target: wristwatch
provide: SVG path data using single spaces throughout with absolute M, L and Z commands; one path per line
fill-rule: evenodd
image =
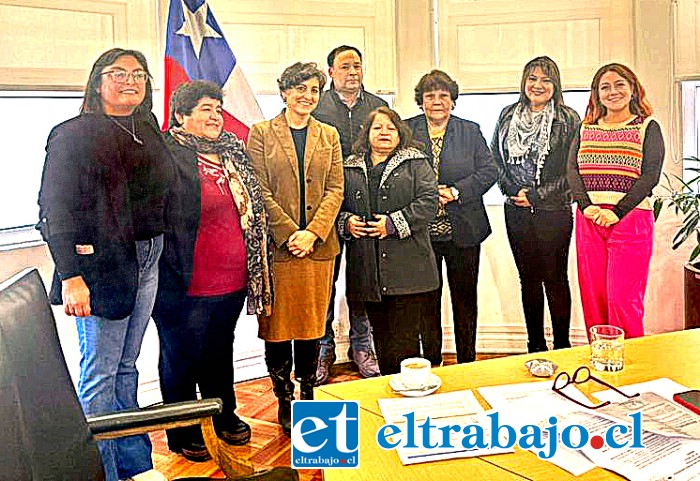
M 452 186 L 450 189 L 455 200 L 459 200 L 460 193 L 456 187 Z

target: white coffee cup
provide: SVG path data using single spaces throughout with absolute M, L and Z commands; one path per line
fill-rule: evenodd
M 418 357 L 404 359 L 401 363 L 401 368 L 400 379 L 402 384 L 409 389 L 417 389 L 426 385 L 430 374 L 431 364 L 429 360 Z

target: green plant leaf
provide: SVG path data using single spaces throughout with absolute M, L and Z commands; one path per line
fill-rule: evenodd
M 655 222 L 656 221 L 657 221 L 659 217 L 661 209 L 663 208 L 663 200 L 657 197 L 654 201 L 653 209 Z
M 698 244 L 691 253 L 689 258 L 689 262 L 691 262 L 691 263 L 697 258 L 700 256 L 700 244 Z
M 682 227 L 677 233 L 674 237 L 673 241 L 672 242 L 672 249 L 675 250 L 679 248 L 685 241 L 688 237 L 690 233 L 685 227 Z
M 692 191 L 693 190 L 688 183 L 687 183 L 680 177 L 674 174 L 672 174 L 675 179 L 682 184 L 684 188 L 690 191 Z

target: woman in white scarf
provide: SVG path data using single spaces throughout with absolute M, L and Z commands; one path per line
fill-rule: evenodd
M 547 351 L 547 346 L 544 334 L 544 294 L 547 297 L 552 325 L 554 349 L 570 347 L 569 334 L 571 299 L 567 270 L 569 248 L 573 226 L 569 186 L 566 180 L 566 171 L 568 150 L 580 121 L 578 114 L 563 103 L 560 75 L 557 65 L 548 57 L 539 57 L 528 62 L 523 71 L 518 102 L 505 108 L 499 117 L 491 147 L 499 172 L 499 186 L 506 197 L 505 214 L 507 233 L 520 279 L 523 307 L 528 335 L 528 352 Z

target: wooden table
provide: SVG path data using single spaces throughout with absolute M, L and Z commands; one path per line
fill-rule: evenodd
M 515 453 L 481 457 L 440 461 L 406 466 L 402 465 L 396 452 L 392 450 L 384 450 L 376 444 L 375 435 L 384 422 L 376 399 L 400 397 L 388 387 L 388 377 L 383 377 L 322 386 L 316 389 L 316 400 L 357 400 L 360 404 L 361 431 L 360 470 L 324 469 L 324 479 L 328 481 L 343 480 L 381 480 L 424 481 L 462 479 L 487 480 L 577 480 L 584 481 L 625 479 L 598 467 L 579 477 L 575 477 L 550 463 L 539 459 L 535 454 L 517 448 Z M 700 329 L 655 335 L 626 341 L 624 370 L 617 373 L 593 373 L 598 377 L 618 386 L 665 377 L 692 388 L 700 388 Z M 541 379 L 531 377 L 523 364 L 529 359 L 544 358 L 554 361 L 563 370 L 571 373 L 578 367 L 589 363 L 589 345 L 545 353 L 520 355 L 437 368 L 432 371 L 442 379 L 442 387 L 436 392 L 445 392 L 471 389 L 486 410 L 490 407 L 477 391 L 477 387 L 537 381 Z M 606 388 L 592 382 L 577 386 L 587 395 Z

